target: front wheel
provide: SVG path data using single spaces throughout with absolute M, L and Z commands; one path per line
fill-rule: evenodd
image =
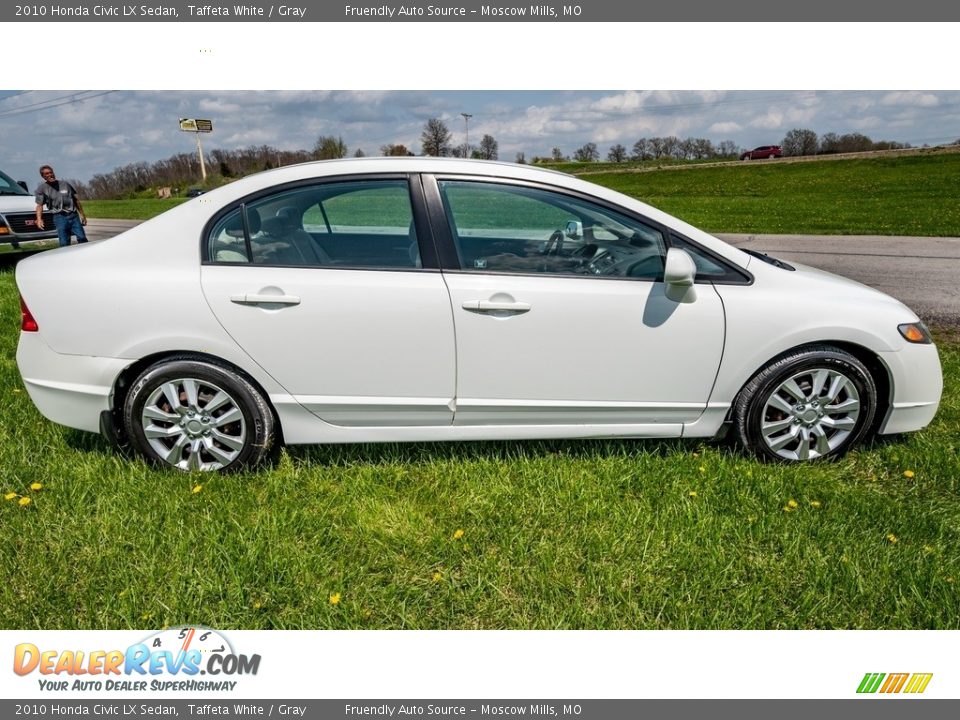
M 173 359 L 160 362 L 146 369 L 133 384 L 124 404 L 123 421 L 125 431 L 139 452 L 155 463 L 185 471 L 215 471 L 240 469 L 258 464 L 270 450 L 274 439 L 274 416 L 260 392 L 243 377 L 209 362 L 195 359 Z
M 876 384 L 866 367 L 856 358 L 843 350 L 829 346 L 811 346 L 782 356 L 760 371 L 743 389 L 734 404 L 734 426 L 739 442 L 762 458 L 782 462 L 806 461 L 842 455 L 864 437 L 871 425 L 877 406 Z

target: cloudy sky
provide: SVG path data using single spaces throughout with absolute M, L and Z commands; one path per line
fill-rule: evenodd
M 34 185 L 40 163 L 54 164 L 59 176 L 81 180 L 131 162 L 159 160 L 180 152 L 195 152 L 194 135 L 178 131 L 178 117 L 212 119 L 215 132 L 203 137 L 205 150 L 267 144 L 283 150 L 311 149 L 318 135 L 340 135 L 352 153 L 358 149 L 374 156 L 385 143 L 400 143 L 419 153 L 422 125 L 430 116 L 445 119 L 457 143 L 463 142 L 464 123 L 460 113 L 470 113 L 471 145 L 488 133 L 499 141 L 500 160 L 513 160 L 518 151 L 528 156 L 547 155 L 557 145 L 567 154 L 588 141 L 596 142 L 603 155 L 616 142 L 629 147 L 642 136 L 707 137 L 716 143 L 729 139 L 744 147 L 779 142 L 790 128 L 803 127 L 822 133 L 862 132 L 872 138 L 931 145 L 960 139 L 960 91 L 940 91 L 522 91 L 24 91 L 0 91 L 0 171 Z

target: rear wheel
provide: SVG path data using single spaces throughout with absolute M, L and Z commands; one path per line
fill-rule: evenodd
M 145 456 L 156 463 L 186 471 L 212 471 L 240 469 L 258 464 L 269 451 L 274 439 L 274 417 L 262 395 L 243 377 L 206 361 L 189 359 L 176 359 L 160 362 L 146 369 L 133 384 L 124 404 L 123 415 L 124 429 L 135 447 Z
M 830 346 L 811 346 L 778 358 L 756 375 L 742 390 L 734 405 L 734 424 L 737 437 L 744 446 L 762 458 L 783 462 L 805 461 L 841 455 L 862 439 L 870 428 L 877 405 L 876 385 L 868 370 L 858 359 L 846 352 Z

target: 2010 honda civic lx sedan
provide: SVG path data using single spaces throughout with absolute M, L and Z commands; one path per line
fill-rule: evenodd
M 29 395 L 50 420 L 128 442 L 149 459 L 187 471 L 252 467 L 276 444 L 550 438 L 667 438 L 716 436 L 728 423 L 741 443 L 756 455 L 775 461 L 802 461 L 839 455 L 870 433 L 896 433 L 923 428 L 935 415 L 943 385 L 938 354 L 918 316 L 894 298 L 834 275 L 744 252 L 637 200 L 563 174 L 519 165 L 430 158 L 366 158 L 295 165 L 245 178 L 185 203 L 108 241 L 56 250 L 24 261 L 16 269 L 24 316 L 17 358 Z

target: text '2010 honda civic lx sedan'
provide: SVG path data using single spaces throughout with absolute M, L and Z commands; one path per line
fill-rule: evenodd
M 802 461 L 839 455 L 869 434 L 919 430 L 932 420 L 943 388 L 939 358 L 927 330 L 913 312 L 892 297 L 834 275 L 744 252 L 637 200 L 560 173 L 520 165 L 430 158 L 367 158 L 296 165 L 251 176 L 209 192 L 105 242 L 61 249 L 20 262 L 16 276 L 24 311 L 17 360 L 29 395 L 43 414 L 53 421 L 127 442 L 151 460 L 185 470 L 234 469 L 256 465 L 276 444 L 489 439 L 713 437 L 728 423 L 740 443 L 760 457 L 776 461 Z

